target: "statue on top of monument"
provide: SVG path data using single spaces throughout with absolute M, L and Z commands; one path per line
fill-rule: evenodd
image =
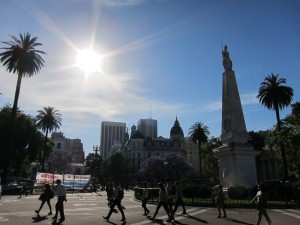
M 225 45 L 223 50 L 222 51 L 223 60 L 223 64 L 225 71 L 232 71 L 232 62 L 230 58 L 229 53 L 227 50 L 227 45 Z

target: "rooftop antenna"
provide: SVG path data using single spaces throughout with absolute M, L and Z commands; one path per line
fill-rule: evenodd
M 150 103 L 150 119 L 152 119 L 152 103 Z

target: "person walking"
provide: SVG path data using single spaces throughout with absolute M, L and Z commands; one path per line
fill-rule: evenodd
M 44 205 L 46 201 L 49 207 L 50 213 L 49 211 L 48 215 L 52 215 L 52 209 L 50 201 L 54 196 L 54 194 L 52 190 L 51 189 L 49 184 L 45 184 L 45 187 L 43 189 L 44 192 L 43 193 L 40 197 L 42 202 L 41 203 L 40 208 L 37 210 L 34 211 L 38 214 L 39 217 L 39 213 L 43 207 L 43 205 Z
M 25 194 L 26 198 L 27 196 L 27 183 L 25 182 L 22 187 L 19 198 L 23 197 L 22 196 L 22 194 Z
M 265 187 L 263 184 L 259 184 L 258 187 L 258 191 L 255 197 L 252 199 L 251 203 L 254 203 L 252 202 L 257 201 L 257 220 L 256 225 L 259 225 L 261 221 L 262 215 L 265 217 L 269 225 L 273 224 L 272 223 L 270 218 L 266 210 L 267 200 L 267 196 Z
M 144 210 L 144 215 L 148 215 L 150 211 L 147 207 L 146 205 L 148 201 L 149 197 L 148 190 L 148 185 L 145 181 L 144 186 L 142 200 L 142 206 Z
M 171 178 L 167 178 L 166 181 L 166 187 L 167 199 L 167 203 L 169 210 L 169 212 L 172 218 L 174 217 L 173 210 L 173 201 L 175 197 L 176 193 L 176 188 L 170 179 Z
M 176 200 L 174 209 L 173 213 L 174 215 L 176 211 L 179 206 L 182 206 L 183 210 L 182 214 L 186 214 L 186 210 L 182 199 L 183 195 L 183 189 L 180 181 L 176 181 L 175 183 L 176 191 Z
M 215 199 L 217 205 L 218 213 L 219 213 L 217 218 L 221 218 L 221 209 L 223 212 L 223 218 L 226 218 L 227 217 L 225 209 L 225 202 L 224 204 L 225 199 L 223 191 L 223 187 L 224 186 L 220 185 L 219 184 L 218 191 L 217 195 Z
M 162 205 L 167 214 L 169 218 L 167 221 L 169 222 L 173 220 L 173 216 L 172 215 L 169 211 L 169 208 L 167 202 L 167 194 L 166 189 L 163 183 L 159 183 L 159 189 L 160 187 L 159 194 L 159 201 L 156 208 L 155 212 L 152 218 L 152 220 L 154 220 L 158 212 Z
M 67 201 L 66 196 L 66 190 L 64 185 L 62 184 L 60 179 L 57 179 L 56 182 L 57 185 L 56 188 L 57 202 L 55 206 L 56 211 L 54 216 L 53 219 L 56 220 L 58 215 L 58 211 L 60 214 L 60 222 L 63 222 L 65 220 L 64 209 L 64 201 Z
M 112 203 L 110 205 L 110 210 L 107 216 L 103 216 L 104 219 L 108 221 L 109 221 L 109 219 L 114 210 L 114 209 L 116 205 L 121 213 L 122 217 L 120 221 L 126 221 L 126 220 L 121 202 L 123 198 L 124 194 L 123 191 L 119 185 L 117 181 L 116 180 L 113 184 L 113 194 Z

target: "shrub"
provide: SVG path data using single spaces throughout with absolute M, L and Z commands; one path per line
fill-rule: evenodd
M 230 187 L 228 190 L 228 197 L 231 199 L 245 199 L 247 197 L 248 193 L 246 188 L 245 187 L 237 186 L 233 186 L 235 187 Z

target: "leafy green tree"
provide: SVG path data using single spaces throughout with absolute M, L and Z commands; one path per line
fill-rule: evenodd
M 208 127 L 201 122 L 195 122 L 190 128 L 188 133 L 190 137 L 193 142 L 198 144 L 199 156 L 200 175 L 200 178 L 203 179 L 202 164 L 202 152 L 201 145 L 207 142 L 208 141 L 208 137 L 210 133 Z
M 42 157 L 42 172 L 46 171 L 45 170 L 44 164 L 45 164 L 46 157 L 48 157 L 50 153 L 51 152 L 47 152 L 47 147 L 48 133 L 59 128 L 61 124 L 62 119 L 61 118 L 61 114 L 56 110 L 52 107 L 48 106 L 49 107 L 43 107 L 43 110 L 37 110 L 38 114 L 36 117 L 37 121 L 37 125 L 42 131 L 46 133 L 45 136 L 43 152 Z
M 99 154 L 93 153 L 89 153 L 85 159 L 86 167 L 89 168 L 89 171 L 92 177 L 98 179 L 98 181 L 100 181 L 102 174 L 103 161 L 101 156 Z
M 211 137 L 208 141 L 203 147 L 203 173 L 204 173 L 206 177 L 211 177 L 215 181 L 219 179 L 218 159 L 215 156 L 215 155 L 214 151 L 223 144 L 222 143 L 221 138 Z
M 0 109 L 0 168 L 3 168 L 7 172 L 3 178 L 3 182 L 5 182 L 7 175 L 27 176 L 27 172 L 31 162 L 35 161 L 39 156 L 39 150 L 42 146 L 44 137 L 42 133 L 38 131 L 38 129 L 34 122 L 34 118 L 28 115 L 26 115 L 21 111 L 17 110 L 15 130 L 13 140 L 14 138 L 10 151 L 7 151 L 6 147 L 10 141 L 8 132 L 10 124 L 11 113 L 11 109 L 8 105 Z
M 261 150 L 265 147 L 266 135 L 267 132 L 265 131 L 261 131 L 257 132 L 253 131 L 249 131 L 251 132 L 248 132 L 249 136 L 248 143 L 252 145 L 255 150 Z
M 128 169 L 127 163 L 124 157 L 121 152 L 116 152 L 116 153 L 112 155 L 107 159 L 103 162 L 103 174 L 106 179 L 115 180 L 120 181 L 121 183 L 123 177 L 127 174 L 127 167 Z
M 269 148 L 274 149 L 274 150 L 279 149 L 282 144 L 284 144 L 286 150 L 287 156 L 287 162 L 288 170 L 292 172 L 294 175 L 298 175 L 300 178 L 300 160 L 299 162 L 300 154 L 300 116 L 299 112 L 300 104 L 298 102 L 291 105 L 292 109 L 292 113 L 290 115 L 286 116 L 281 125 L 281 130 L 273 129 L 268 137 L 267 141 Z
M 281 109 L 290 105 L 293 97 L 293 89 L 290 87 L 283 85 L 286 83 L 286 79 L 282 78 L 278 78 L 278 74 L 276 75 L 272 74 L 267 76 L 261 84 L 257 97 L 262 104 L 264 106 L 271 110 L 275 110 L 277 123 L 277 128 L 280 133 L 281 128 L 280 111 Z M 285 178 L 288 178 L 288 173 L 286 157 L 285 149 L 283 144 L 281 144 L 280 148 L 282 160 L 283 161 L 284 173 Z

